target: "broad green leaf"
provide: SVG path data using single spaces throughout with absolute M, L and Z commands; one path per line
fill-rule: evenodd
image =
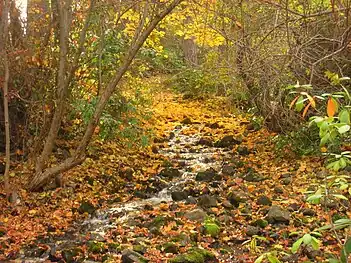
M 350 126 L 348 125 L 345 125 L 341 126 L 339 129 L 338 127 L 338 132 L 341 134 L 345 133 L 350 130 Z
M 309 197 L 308 197 L 306 201 L 309 202 L 313 202 L 314 204 L 314 201 L 319 201 L 322 197 L 324 195 L 320 194 L 318 195 L 313 195 Z
M 295 106 L 295 110 L 299 112 L 304 108 L 304 101 L 305 101 L 303 97 L 304 96 L 299 96 L 299 97 L 296 102 Z
M 298 239 L 296 242 L 294 242 L 291 249 L 292 253 L 293 253 L 295 254 L 299 249 L 303 241 L 303 238 Z
M 343 110 L 339 113 L 339 121 L 342 123 L 350 124 L 350 114 L 348 110 L 345 109 Z
M 319 248 L 319 241 L 314 237 L 312 237 L 311 242 L 312 243 L 310 243 L 312 247 L 314 250 L 318 250 Z
M 305 234 L 303 237 L 303 243 L 307 245 L 311 243 L 312 239 L 312 236 L 309 234 Z

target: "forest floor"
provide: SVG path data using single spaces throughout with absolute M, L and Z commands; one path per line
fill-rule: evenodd
M 327 173 L 320 157 L 297 158 L 287 150 L 283 153 L 277 153 L 272 140 L 275 135 L 262 128 L 258 129 L 242 116 L 231 114 L 224 100 L 218 99 L 200 101 L 184 100 L 179 96 L 166 92 L 156 95 L 152 106 L 153 118 L 146 124 L 155 130 L 154 144 L 142 149 L 128 149 L 115 142 L 94 141 L 89 150 L 89 156 L 84 164 L 66 173 L 64 186 L 50 189 L 37 193 L 30 193 L 25 190 L 25 180 L 31 173 L 30 165 L 20 165 L 12 171 L 12 182 L 18 186 L 19 203 L 9 205 L 4 198 L 0 198 L 0 262 L 69 262 L 187 262 L 191 263 L 212 262 L 253 262 L 265 252 L 275 251 L 281 262 L 323 262 L 332 255 L 339 255 L 340 249 L 335 233 L 325 232 L 318 239 L 321 246 L 316 250 L 304 245 L 295 253 L 291 253 L 292 244 L 303 235 L 329 223 L 334 218 L 351 217 L 349 201 L 335 200 L 323 205 L 312 205 L 306 202 L 306 190 L 315 190 Z M 346 234 L 339 232 L 341 238 Z

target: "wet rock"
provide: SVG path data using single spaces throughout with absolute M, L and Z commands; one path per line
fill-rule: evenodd
M 330 173 L 326 170 L 324 170 L 317 172 L 316 177 L 316 178 L 322 180 L 326 178 L 328 176 L 329 176 Z
M 206 123 L 205 126 L 212 129 L 218 129 L 222 127 L 216 122 L 214 123 Z
M 230 203 L 235 207 L 238 207 L 240 203 L 245 203 L 247 200 L 247 196 L 244 192 L 238 191 L 240 192 L 231 192 L 229 193 L 227 198 Z
M 129 249 L 125 249 L 127 250 L 122 251 L 122 263 L 144 263 L 149 262 L 149 260 L 139 253 Z
M 167 141 L 167 139 L 163 137 L 155 137 L 153 141 L 155 142 L 153 143 L 163 143 Z
M 87 246 L 89 251 L 93 253 L 102 253 L 106 252 L 107 248 L 106 249 L 105 243 L 96 241 L 88 241 Z
M 104 242 L 105 240 L 105 239 L 101 234 L 94 232 L 93 231 L 90 235 L 90 240 L 96 241 L 99 242 Z
M 141 255 L 145 254 L 147 250 L 146 246 L 145 246 L 141 244 L 137 244 L 133 246 L 133 251 L 134 251 L 141 254 Z
M 210 220 L 212 221 L 205 222 L 203 226 L 203 231 L 205 235 L 210 235 L 208 236 L 214 237 L 214 238 L 219 236 L 221 230 L 218 222 L 214 221 Z
M 78 209 L 78 212 L 82 214 L 84 213 L 93 214 L 96 210 L 95 206 L 90 202 L 88 201 L 83 201 Z
M 173 140 L 171 139 L 175 138 L 175 133 L 174 132 L 170 132 L 169 136 L 169 140 Z
M 47 227 L 47 231 L 50 232 L 55 232 L 56 231 L 56 227 L 52 225 L 50 225 Z M 3 236 L 2 232 L 1 231 L 1 227 L 0 229 L 0 237 Z
M 151 148 L 152 153 L 156 154 L 159 153 L 159 150 L 157 146 L 156 145 L 152 145 Z
M 210 147 L 214 146 L 213 145 L 213 144 L 212 140 L 211 140 L 207 138 L 202 137 L 197 143 L 197 145 L 202 145 Z
M 207 195 L 208 194 L 201 196 L 200 196 L 198 200 L 198 205 L 204 208 L 215 207 L 217 206 L 217 198 L 213 196 Z
M 221 178 L 221 177 L 213 168 L 209 168 L 208 170 L 201 172 L 197 173 L 196 177 L 195 178 L 196 181 L 204 181 L 208 182 L 216 180 L 220 180 Z
M 153 205 L 149 204 L 145 204 L 144 206 L 144 210 L 150 211 L 154 210 L 154 209 Z
M 250 171 L 246 173 L 243 177 L 244 180 L 250 182 L 260 182 L 265 180 L 268 179 L 264 177 L 258 173 L 252 170 L 250 170 Z
M 76 262 L 76 257 L 77 257 L 82 254 L 82 252 L 81 248 L 75 247 L 77 248 L 69 248 L 62 250 L 61 255 L 64 260 L 68 263 L 72 263 Z
M 282 188 L 280 187 L 275 187 L 274 190 L 274 192 L 278 194 L 282 194 L 284 192 Z
M 237 153 L 242 156 L 245 156 L 250 154 L 250 152 L 248 148 L 249 147 L 243 146 L 239 146 L 237 149 Z
M 189 125 L 193 123 L 189 117 L 184 118 L 181 122 L 181 123 L 185 125 Z
M 289 224 L 290 218 L 290 213 L 286 210 L 278 206 L 274 205 L 269 209 L 266 219 L 267 217 L 267 221 L 272 224 L 276 223 L 280 223 Z
M 236 167 L 233 165 L 224 165 L 222 168 L 222 172 L 223 174 L 231 176 L 235 174 L 236 170 Z
M 219 262 L 213 254 L 209 251 L 203 249 L 195 248 L 196 249 L 192 249 L 186 253 L 169 260 L 169 263 L 201 263 L 210 262 L 215 263 Z
M 300 209 L 300 205 L 296 203 L 293 203 L 289 205 L 288 208 L 289 211 L 298 211 Z
M 258 235 L 260 232 L 260 228 L 258 227 L 252 226 L 248 226 L 246 229 L 246 234 L 247 236 L 251 236 Z
M 161 176 L 167 178 L 172 179 L 176 177 L 179 177 L 181 174 L 179 170 L 175 168 L 165 168 L 158 174 Z
M 235 145 L 241 144 L 242 140 L 237 139 L 232 135 L 227 135 L 225 136 L 219 140 L 215 142 L 214 146 L 220 148 L 224 148 L 231 147 Z
M 304 250 L 304 252 L 309 259 L 314 260 L 319 256 L 321 256 L 323 253 L 319 250 L 314 250 L 309 244 Z
M 134 192 L 134 196 L 141 199 L 145 199 L 149 198 L 149 195 L 148 194 L 144 192 L 139 190 L 135 190 Z
M 197 200 L 192 196 L 191 196 L 189 197 L 185 200 L 186 205 L 187 204 L 197 204 Z
M 291 184 L 292 180 L 292 178 L 290 177 L 286 177 L 288 178 L 283 178 L 281 182 L 283 185 L 287 185 Z
M 201 209 L 195 209 L 189 212 L 185 213 L 184 217 L 185 217 L 190 220 L 193 221 L 197 221 L 201 222 L 204 221 L 205 217 L 207 216 L 206 212 L 205 212 Z
M 166 254 L 167 253 L 177 254 L 179 249 L 177 245 L 176 244 L 172 242 L 167 242 L 169 243 L 165 243 L 163 246 L 163 250 Z
M 186 191 L 175 191 L 171 193 L 172 200 L 175 201 L 179 201 L 187 199 L 188 195 L 188 192 Z
M 301 211 L 304 216 L 315 216 L 316 214 L 316 213 L 313 209 L 307 208 L 303 209 L 301 210 L 303 211 Z
M 268 197 L 264 195 L 260 196 L 257 200 L 257 204 L 260 205 L 264 205 L 268 206 L 272 205 L 272 202 L 269 197 Z
M 254 224 L 252 225 L 257 226 L 261 228 L 265 228 L 268 224 L 268 221 L 264 219 L 258 219 L 252 223 Z
M 169 218 L 162 216 L 156 216 L 152 221 L 147 224 L 147 227 L 149 230 L 153 228 L 157 228 L 158 229 L 165 225 L 165 223 L 169 221 Z
M 224 208 L 231 209 L 234 207 L 231 203 L 232 202 L 227 201 L 229 200 L 224 200 L 222 203 L 222 205 Z

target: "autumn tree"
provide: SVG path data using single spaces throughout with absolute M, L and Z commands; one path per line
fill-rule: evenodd
M 127 10 L 138 7 L 141 12 L 138 21 L 138 26 L 135 28 L 134 35 L 127 51 L 124 56 L 120 61 L 119 67 L 99 96 L 94 113 L 86 128 L 84 135 L 72 156 L 56 166 L 46 169 L 49 157 L 52 152 L 53 146 L 58 133 L 65 108 L 65 103 L 74 73 L 78 66 L 79 59 L 85 42 L 86 32 L 89 25 L 89 19 L 94 1 L 91 2 L 87 17 L 80 35 L 79 42 L 76 54 L 73 59 L 73 64 L 69 66 L 67 59 L 69 46 L 68 41 L 72 16 L 72 1 L 66 0 L 59 3 L 59 27 L 60 60 L 57 76 L 57 101 L 54 115 L 52 119 L 51 126 L 42 151 L 36 165 L 36 174 L 29 184 L 29 189 L 34 190 L 38 190 L 54 176 L 66 171 L 83 162 L 85 158 L 85 151 L 92 137 L 99 120 L 108 101 L 118 85 L 124 74 L 128 69 L 137 53 L 152 32 L 163 18 L 167 16 L 176 6 L 180 4 L 181 0 L 167 1 L 158 3 L 146 1 L 134 3 L 128 1 L 123 4 L 123 8 Z M 125 14 L 122 11 L 121 15 Z

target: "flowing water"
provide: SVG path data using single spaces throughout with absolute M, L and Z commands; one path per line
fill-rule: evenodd
M 125 203 L 117 203 L 108 209 L 96 211 L 92 217 L 82 222 L 77 222 L 72 231 L 70 231 L 64 236 L 55 240 L 48 240 L 47 245 L 51 248 L 38 257 L 33 257 L 34 250 L 29 249 L 21 251 L 21 256 L 15 261 L 24 263 L 41 262 L 50 259 L 50 255 L 56 251 L 74 245 L 78 245 L 84 242 L 84 238 L 89 232 L 91 236 L 102 237 L 110 230 L 138 215 L 145 205 L 155 206 L 163 202 L 170 203 L 172 202 L 171 192 L 184 189 L 184 186 L 194 184 L 197 172 L 206 170 L 210 168 L 220 172 L 223 165 L 223 161 L 229 154 L 228 149 L 224 149 L 206 146 L 198 143 L 203 134 L 199 130 L 204 126 L 200 124 L 178 126 L 170 133 L 174 135 L 168 142 L 168 146 L 158 151 L 174 163 L 181 163 L 182 168 L 180 170 L 181 176 L 167 183 L 166 187 L 150 198 L 141 200 L 132 201 Z M 194 129 L 198 129 L 198 133 L 187 135 L 185 131 L 189 128 Z

